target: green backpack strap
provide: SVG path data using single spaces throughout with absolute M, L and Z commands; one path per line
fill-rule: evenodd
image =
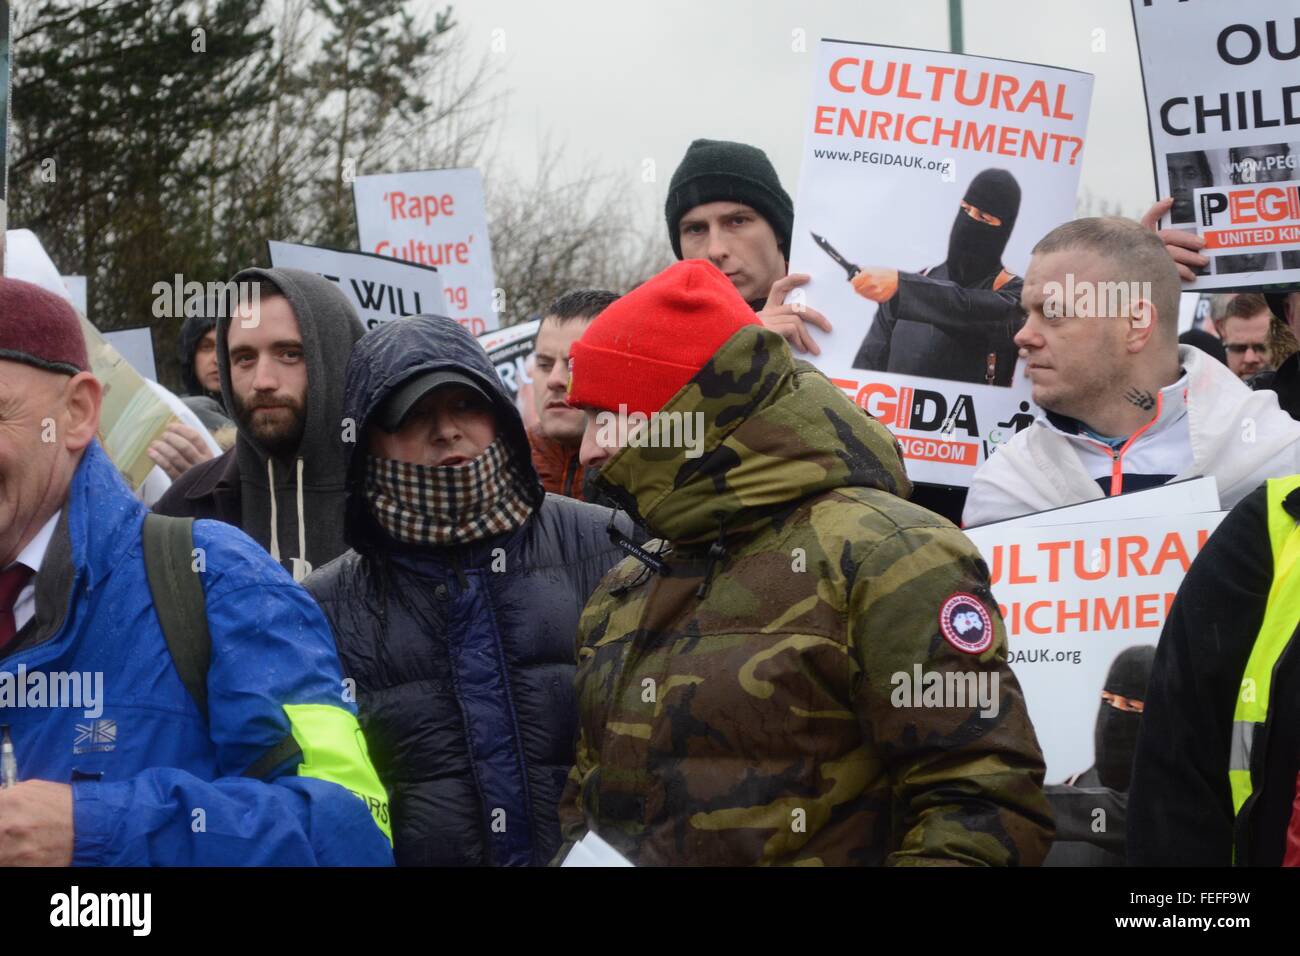
M 211 654 L 211 640 L 206 610 L 206 599 L 199 574 L 193 570 L 193 519 L 172 517 L 150 513 L 145 516 L 143 528 L 143 547 L 147 578 L 166 644 L 179 677 L 196 704 L 205 721 L 209 720 L 207 685 Z M 290 732 L 244 771 L 243 776 L 262 779 L 291 758 L 301 760 L 302 751 Z
M 193 518 L 175 518 L 151 513 L 146 515 L 143 528 L 143 546 L 146 572 L 155 608 L 169 652 L 179 676 L 206 721 L 208 717 L 207 680 L 211 654 L 211 639 L 207 620 L 205 595 L 199 574 L 192 570 L 193 536 Z

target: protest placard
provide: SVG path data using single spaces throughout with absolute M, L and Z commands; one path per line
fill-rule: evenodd
M 513 399 L 517 399 L 520 388 L 532 382 L 528 369 L 528 360 L 534 351 L 541 319 L 538 319 L 490 332 L 477 338 L 496 368 L 499 378 Z
M 102 333 L 105 340 L 146 380 L 157 382 L 156 364 L 152 341 L 152 330 L 148 327 L 110 331 Z
M 1033 527 L 992 525 L 966 531 L 989 565 L 993 594 L 1002 612 L 1008 636 L 1008 660 L 1024 692 L 1026 706 L 1046 758 L 1048 783 L 1060 782 L 1073 773 L 1087 770 L 1094 759 L 1094 731 L 1103 685 L 1112 661 L 1128 647 L 1157 644 L 1167 614 L 1187 569 L 1225 513 L 1215 511 Z
M 60 276 L 76 309 L 89 319 L 90 315 L 88 307 L 88 285 L 86 276 L 69 276 Z
M 475 336 L 498 328 L 498 306 L 482 178 L 478 169 L 451 169 L 358 176 L 352 185 L 361 250 L 383 256 L 436 267 L 442 275 L 446 305 L 444 313 L 459 321 Z
M 92 372 L 101 381 L 103 394 L 98 439 L 108 456 L 133 490 L 138 490 L 156 466 L 148 454 L 148 447 L 162 435 L 168 424 L 178 420 L 171 410 L 154 392 L 146 381 L 102 334 L 84 316 L 80 316 Z
M 1188 289 L 1217 289 L 1300 281 L 1300 79 L 1296 58 L 1300 49 L 1300 22 L 1294 0 L 1253 0 L 1244 4 L 1158 0 L 1132 0 L 1151 135 L 1157 194 L 1175 199 L 1166 224 L 1195 230 L 1207 240 L 1204 253 L 1211 261 Z
M 297 268 L 316 273 L 336 283 L 347 297 L 368 329 L 373 329 L 383 322 L 409 315 L 428 314 L 446 314 L 441 276 L 435 268 L 373 254 L 276 241 L 268 241 L 269 258 L 273 267 Z
M 965 486 L 988 455 L 1033 420 L 1029 381 L 1018 371 L 1014 335 L 1023 323 L 1018 300 L 1031 247 L 1049 230 L 1073 217 L 1092 83 L 1088 74 L 1032 64 L 824 39 L 818 49 L 812 101 L 805 118 L 805 138 L 789 269 L 812 277 L 793 297 L 826 315 L 835 327 L 831 334 L 813 331 L 822 350 L 818 367 L 898 437 L 914 481 Z
M 1159 486 L 1059 507 L 1006 519 L 979 527 L 992 527 L 994 523 L 1000 528 L 1074 524 L 1100 520 L 1114 520 L 1162 515 L 1216 512 L 1222 509 L 1215 476 L 1202 476 L 1168 483 Z

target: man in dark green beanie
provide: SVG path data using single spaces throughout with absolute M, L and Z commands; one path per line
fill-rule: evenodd
M 782 335 L 796 351 L 821 353 L 804 324 L 808 322 L 828 332 L 832 329 L 823 315 L 800 302 L 786 302 L 792 291 L 810 280 L 807 274 L 786 275 L 794 215 L 793 204 L 765 153 L 756 147 L 734 142 L 697 139 L 691 144 L 671 180 L 665 207 L 670 242 L 678 259 L 707 259 L 725 274 L 765 326 Z

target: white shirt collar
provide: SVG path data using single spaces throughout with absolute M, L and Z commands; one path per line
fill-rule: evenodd
M 40 568 L 61 514 L 61 509 L 56 511 L 26 546 L 17 556 L 15 563 L 20 563 L 30 568 L 35 572 L 39 572 Z

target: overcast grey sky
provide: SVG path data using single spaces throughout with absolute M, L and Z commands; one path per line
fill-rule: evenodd
M 588 158 L 603 170 L 627 175 L 628 188 L 641 193 L 646 210 L 661 206 L 668 180 L 692 138 L 738 139 L 766 149 L 791 196 L 796 192 L 804 113 L 808 109 L 816 41 L 821 37 L 947 50 L 948 38 L 947 0 L 653 0 L 649 3 L 626 0 L 474 0 L 455 9 L 470 54 L 504 44 L 500 87 L 509 96 L 493 155 L 526 176 L 535 166 L 539 138 L 547 134 L 566 147 L 571 165 Z M 1138 59 L 1128 0 L 965 0 L 965 52 L 1077 69 L 1096 76 L 1080 187 L 1136 216 L 1154 201 L 1154 184 Z M 654 162 L 656 182 L 642 182 L 646 159 Z M 806 52 L 792 50 L 797 29 L 805 32 Z

